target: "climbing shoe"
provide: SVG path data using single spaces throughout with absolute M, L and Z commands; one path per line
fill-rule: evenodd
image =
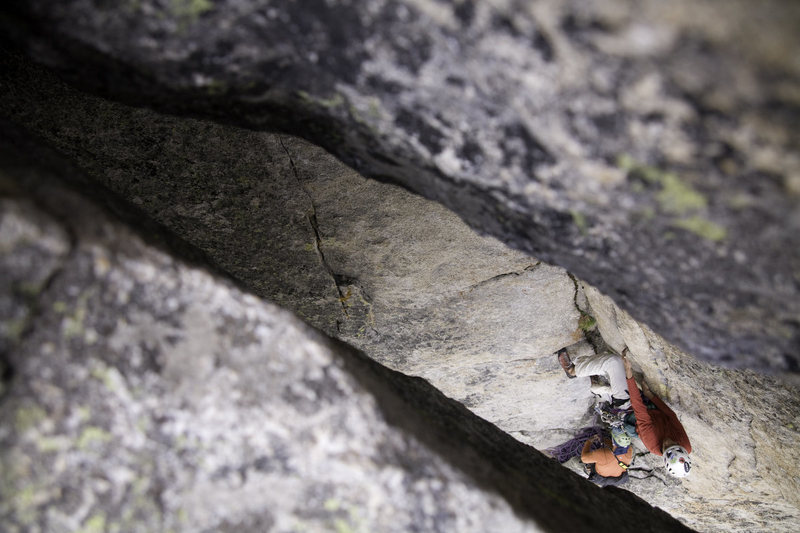
M 572 379 L 576 377 L 574 374 L 574 363 L 572 363 L 567 351 L 566 348 L 562 348 L 557 352 L 558 360 L 561 366 L 568 378 Z M 569 372 L 572 371 L 572 373 Z

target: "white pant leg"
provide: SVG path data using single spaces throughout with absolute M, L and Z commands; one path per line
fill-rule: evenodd
M 629 395 L 624 365 L 621 358 L 615 354 L 606 353 L 598 355 L 588 355 L 577 358 L 574 362 L 575 368 L 575 375 L 579 377 L 587 377 L 593 375 L 604 375 L 608 378 L 611 388 L 611 393 L 614 398 L 627 399 Z

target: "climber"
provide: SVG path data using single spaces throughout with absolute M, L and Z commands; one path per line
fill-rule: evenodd
M 623 428 L 612 428 L 610 436 L 607 429 L 598 425 L 583 428 L 571 439 L 562 444 L 543 450 L 544 454 L 563 464 L 575 457 L 579 457 L 589 480 L 600 486 L 621 484 L 627 481 L 627 469 L 632 460 L 631 438 Z
M 566 348 L 562 348 L 557 353 L 559 362 L 569 378 L 582 377 L 588 377 L 594 375 L 603 375 L 607 377 L 611 388 L 612 406 L 619 409 L 625 409 L 630 406 L 629 399 L 628 385 L 625 378 L 625 370 L 622 360 L 618 355 L 610 353 L 600 354 L 593 354 L 577 357 L 573 363 L 570 358 Z
M 590 474 L 589 480 L 602 485 L 609 484 L 610 478 L 619 478 L 626 473 L 632 459 L 632 453 L 631 438 L 623 428 L 612 428 L 610 438 L 602 440 L 597 434 L 585 442 L 581 455 L 581 462 L 587 465 L 593 465 L 594 476 Z M 592 443 L 601 444 L 599 448 L 592 450 Z
M 642 393 L 656 407 L 651 409 L 647 408 L 640 394 L 635 380 L 630 362 L 627 358 L 627 347 L 621 352 L 631 401 L 635 415 L 638 434 L 644 444 L 651 453 L 664 457 L 665 468 L 670 475 L 677 477 L 684 477 L 688 475 L 691 468 L 691 460 L 689 455 L 692 449 L 689 439 L 682 425 L 675 414 L 659 397 L 652 393 L 646 383 L 642 380 Z

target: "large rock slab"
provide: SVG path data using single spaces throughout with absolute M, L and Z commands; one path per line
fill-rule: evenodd
M 800 449 L 797 437 L 800 413 L 796 392 L 779 382 L 750 373 L 730 372 L 697 362 L 631 318 L 605 296 L 562 271 L 472 232 L 452 212 L 397 187 L 365 179 L 320 149 L 293 137 L 254 133 L 199 120 L 181 119 L 116 104 L 73 91 L 48 73 L 7 56 L 3 65 L 12 80 L 2 86 L 6 112 L 59 150 L 89 175 L 70 177 L 76 185 L 97 195 L 149 235 L 169 229 L 171 246 L 208 261 L 252 291 L 298 313 L 307 322 L 364 350 L 369 356 L 405 373 L 423 376 L 438 389 L 523 442 L 542 449 L 572 438 L 576 429 L 591 423 L 593 398 L 588 377 L 567 381 L 552 352 L 567 344 L 574 355 L 592 352 L 579 325 L 580 316 L 593 315 L 603 339 L 589 336 L 598 348 L 629 346 L 654 390 L 663 391 L 686 425 L 694 444 L 698 476 L 682 483 L 663 477 L 657 458 L 641 455 L 636 458 L 637 478 L 626 488 L 702 531 L 795 531 L 800 523 L 795 470 L 790 460 Z M 677 386 L 688 395 L 670 393 Z
M 788 387 L 772 378 L 749 371 L 730 371 L 696 360 L 667 342 L 646 326 L 637 322 L 594 287 L 581 285 L 586 297 L 586 311 L 594 317 L 605 341 L 619 352 L 625 345 L 629 348 L 637 375 L 674 409 L 689 435 L 693 449 L 693 473 L 678 485 L 663 472 L 661 458 L 647 453 L 636 457 L 636 467 L 653 469 L 650 479 L 634 479 L 630 488 L 648 501 L 679 517 L 696 530 L 715 531 L 724 521 L 732 531 L 790 531 L 800 525 L 800 486 L 793 462 L 800 449 L 800 400 L 795 387 Z M 636 439 L 637 450 L 645 451 L 644 446 Z
M 341 343 L 329 339 L 285 311 L 241 291 L 204 270 L 186 265 L 150 245 L 51 177 L 71 173 L 70 166 L 3 123 L 0 163 L 2 269 L 4 288 L 3 324 L 26 316 L 21 334 L 12 336 L 3 328 L 5 371 L 0 399 L 0 522 L 4 531 L 240 531 L 490 531 L 689 531 L 683 525 L 629 493 L 594 487 L 436 391 L 428 383 L 388 370 Z M 619 512 L 639 516 L 644 523 L 618 523 Z
M 624 0 L 596 3 L 556 0 L 441 3 L 427 0 L 275 3 L 265 0 L 175 1 L 145 0 L 128 5 L 95 0 L 59 2 L 11 1 L 2 22 L 9 38 L 84 87 L 125 100 L 181 113 L 201 114 L 256 129 L 275 129 L 309 138 L 366 175 L 396 182 L 453 209 L 474 227 L 550 263 L 561 265 L 601 289 L 635 317 L 696 356 L 725 364 L 797 372 L 800 341 L 799 209 L 800 161 L 797 155 L 798 66 L 798 6 L 790 2 L 647 1 L 632 5 Z
M 3 65 L 11 80 L 3 89 L 7 115 L 54 146 L 87 174 L 81 186 L 96 193 L 106 190 L 105 201 L 125 200 L 117 210 L 138 225 L 151 219 L 200 253 L 201 257 L 255 293 L 293 311 L 310 324 L 365 351 L 371 358 L 407 374 L 421 376 L 480 415 L 537 446 L 552 444 L 553 436 L 536 430 L 546 420 L 568 428 L 586 417 L 588 387 L 563 388 L 562 379 L 543 380 L 534 388 L 530 381 L 558 368 L 552 353 L 583 338 L 575 302 L 576 284 L 563 269 L 546 265 L 491 238 L 479 236 L 448 209 L 400 188 L 364 178 L 321 149 L 296 138 L 253 132 L 200 120 L 182 119 L 121 105 L 74 91 L 49 73 L 8 55 Z M 570 407 L 556 412 L 535 398 L 566 395 Z

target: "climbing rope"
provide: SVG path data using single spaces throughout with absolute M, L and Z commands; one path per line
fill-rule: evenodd
M 592 443 L 592 450 L 602 447 L 602 443 L 606 436 L 604 429 L 600 424 L 583 428 L 579 430 L 576 436 L 562 444 L 547 449 L 546 452 L 560 463 L 564 463 L 573 457 L 580 456 L 585 442 L 596 435 L 600 437 L 600 443 Z

